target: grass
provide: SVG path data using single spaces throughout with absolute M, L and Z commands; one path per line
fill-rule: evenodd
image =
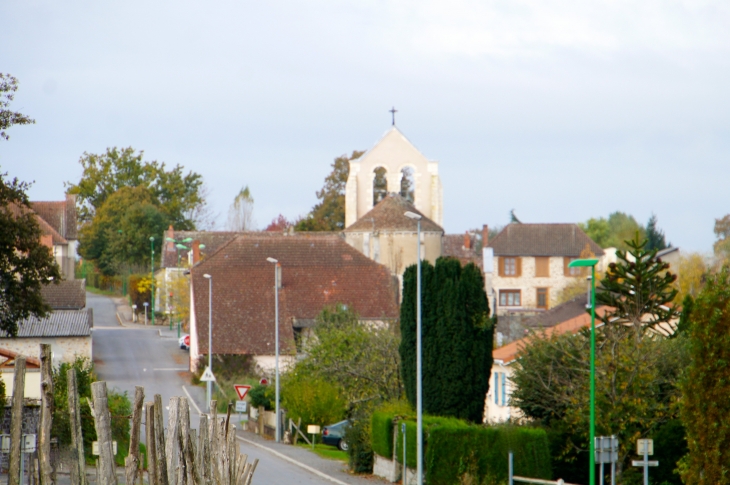
M 314 452 L 318 455 L 324 458 L 336 460 L 346 462 L 348 461 L 348 456 L 347 452 L 341 451 L 337 448 L 333 446 L 317 443 L 315 445 Z M 300 439 L 296 446 L 300 447 L 305 448 L 311 451 L 312 449 L 311 445 L 307 444 L 307 443 Z

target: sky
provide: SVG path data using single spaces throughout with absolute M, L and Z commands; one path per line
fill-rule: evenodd
M 643 225 L 654 212 L 669 241 L 684 250 L 706 252 L 712 249 L 714 220 L 730 212 L 730 88 L 730 3 L 699 0 L 574 0 L 386 1 L 282 0 L 278 2 L 157 0 L 115 2 L 6 0 L 0 3 L 0 72 L 13 74 L 21 83 L 11 108 L 33 117 L 37 124 L 10 128 L 8 141 L 0 140 L 0 171 L 35 184 L 29 192 L 32 200 L 62 200 L 66 183 L 80 180 L 82 153 L 102 153 L 110 146 L 144 149 L 145 158 L 201 173 L 210 191 L 209 203 L 222 230 L 234 196 L 247 184 L 254 198 L 254 216 L 261 229 L 280 213 L 291 220 L 310 211 L 335 156 L 369 148 L 390 128 L 392 105 L 397 109 L 396 125 L 427 158 L 438 161 L 444 194 L 444 227 L 448 233 L 508 223 L 512 208 L 523 222 L 579 222 L 620 210 L 634 215 Z

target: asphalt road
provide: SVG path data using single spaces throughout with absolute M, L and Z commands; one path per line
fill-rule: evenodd
M 189 384 L 190 376 L 187 370 L 187 352 L 179 349 L 175 333 L 153 329 L 122 327 L 117 321 L 114 302 L 110 298 L 87 293 L 87 306 L 93 308 L 94 314 L 93 348 L 95 368 L 100 380 L 106 380 L 109 388 L 128 392 L 132 398 L 135 386 L 143 386 L 145 390 L 145 401 L 152 401 L 154 394 L 161 394 L 164 404 L 173 396 L 192 397 L 200 410 L 205 399 L 205 390 Z M 338 482 L 324 478 L 256 445 L 241 442 L 241 452 L 247 454 L 250 461 L 258 457 L 259 463 L 252 482 L 256 485 L 273 484 L 290 484 L 299 485 L 330 484 Z M 339 483 L 358 484 L 373 481 L 357 477 L 349 477 L 338 470 L 339 464 L 325 463 L 318 457 L 307 453 L 296 456 L 295 460 L 325 470 L 329 477 L 331 469 Z M 191 425 L 197 427 L 199 415 L 195 406 L 191 405 Z

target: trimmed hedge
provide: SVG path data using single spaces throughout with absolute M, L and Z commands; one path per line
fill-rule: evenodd
M 406 463 L 408 467 L 413 468 L 417 467 L 417 422 L 409 419 L 406 423 Z M 424 446 L 428 448 L 429 435 L 432 428 L 440 426 L 463 427 L 470 427 L 465 421 L 454 418 L 431 416 L 427 415 L 423 417 L 424 425 Z M 400 430 L 401 423 L 398 423 L 399 428 L 398 437 L 396 445 L 396 460 L 401 464 L 403 460 L 402 434 Z
M 393 453 L 393 414 L 381 411 L 376 411 L 372 414 L 371 423 L 371 432 L 372 450 L 377 454 L 384 457 L 391 458 Z

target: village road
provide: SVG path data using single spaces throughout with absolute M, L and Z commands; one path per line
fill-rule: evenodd
M 155 394 L 161 394 L 163 403 L 168 403 L 171 396 L 182 396 L 192 398 L 197 405 L 191 405 L 191 425 L 197 427 L 199 415 L 198 411 L 205 400 L 204 389 L 189 384 L 190 376 L 187 370 L 187 352 L 179 349 L 176 334 L 157 327 L 148 329 L 139 326 L 125 327 L 118 324 L 115 304 L 110 298 L 87 293 L 87 306 L 93 308 L 94 314 L 93 348 L 95 368 L 100 380 L 106 380 L 109 388 L 128 392 L 132 398 L 135 386 L 143 386 L 145 390 L 145 401 L 151 401 Z M 338 483 L 355 484 L 365 483 L 365 479 L 349 476 L 340 472 L 334 481 L 300 467 L 288 460 L 261 447 L 266 444 L 262 441 L 258 446 L 241 441 L 241 451 L 249 456 L 249 461 L 258 458 L 259 462 L 253 481 L 253 485 L 276 484 L 313 485 Z M 295 460 L 301 462 L 308 462 L 314 468 L 321 468 L 319 457 L 310 454 L 308 459 L 306 453 Z M 329 476 L 334 464 L 325 464 L 331 467 L 324 472 Z

